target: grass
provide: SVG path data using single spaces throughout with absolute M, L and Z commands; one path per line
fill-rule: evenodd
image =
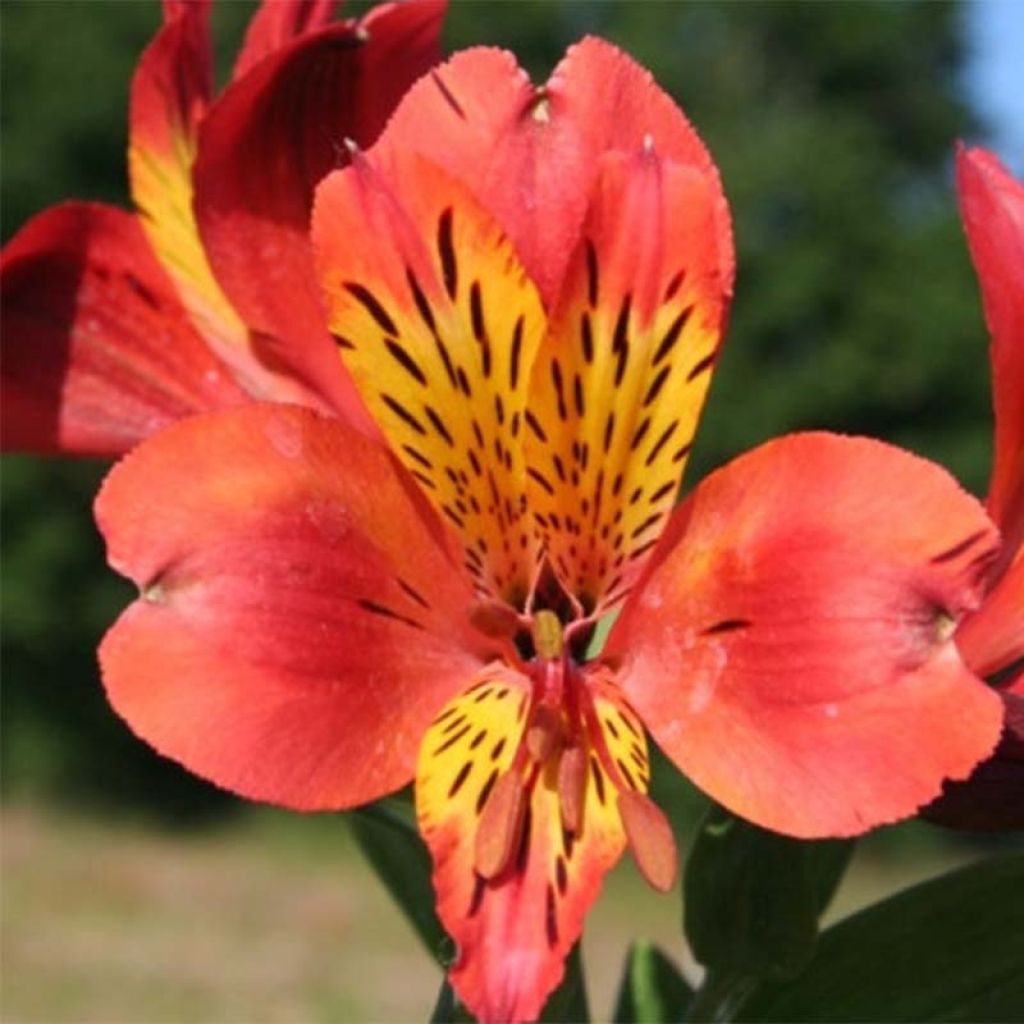
M 123 822 L 97 821 L 26 805 L 8 807 L 3 822 L 3 984 L 0 1017 L 7 1024 L 187 1024 L 212 1024 L 418 1021 L 427 1017 L 440 981 L 436 970 L 355 849 L 340 819 L 259 811 L 221 829 L 196 833 L 160 832 Z M 585 958 L 595 1020 L 608 1017 L 624 952 L 632 937 L 652 938 L 693 973 L 679 934 L 679 901 L 649 892 L 627 860 L 612 876 L 587 928 Z M 891 831 L 865 841 L 829 915 L 835 919 L 883 895 L 980 855 L 984 849 L 922 843 L 904 829 L 894 841 Z

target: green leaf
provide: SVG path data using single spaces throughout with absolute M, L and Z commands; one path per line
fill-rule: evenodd
M 435 898 L 432 883 L 432 867 L 429 853 L 417 831 L 408 805 L 394 798 L 389 798 L 353 811 L 347 816 L 353 834 L 371 866 L 415 929 L 433 959 L 446 968 L 453 953 L 452 944 L 434 912 Z
M 692 990 L 673 962 L 653 944 L 637 941 L 628 951 L 613 1018 L 616 1024 L 669 1024 L 680 1019 L 693 996 Z
M 837 886 L 853 846 L 847 841 L 806 842 L 770 832 L 740 819 L 719 806 L 711 806 L 704 820 L 689 859 L 684 884 L 686 933 L 695 956 L 718 979 L 728 976 L 737 978 L 794 975 L 811 957 L 818 932 L 817 919 Z
M 578 941 L 566 959 L 565 974 L 560 984 L 549 998 L 539 1019 L 544 1024 L 576 1024 L 588 1022 L 590 1018 L 581 953 L 581 945 Z
M 458 1005 L 457 997 L 446 975 L 442 981 L 435 1006 L 429 1019 L 429 1024 L 455 1024 Z
M 841 921 L 822 934 L 815 956 L 797 978 L 787 984 L 766 985 L 745 1008 L 742 1019 L 765 1021 L 989 1021 L 1020 1021 L 1024 1015 L 1024 854 L 984 861 L 914 887 Z

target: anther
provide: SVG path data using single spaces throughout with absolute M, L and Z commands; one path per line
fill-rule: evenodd
M 502 873 L 514 857 L 522 837 L 526 791 L 522 778 L 517 771 L 509 771 L 499 778 L 488 798 L 479 822 L 475 841 L 474 866 L 477 873 L 485 879 L 493 879 Z
M 665 892 L 671 889 L 675 881 L 678 857 L 674 837 L 666 816 L 649 797 L 634 790 L 619 791 L 618 806 L 620 816 L 632 854 L 643 877 L 656 890 Z
M 557 784 L 562 823 L 569 832 L 576 834 L 580 832 L 582 824 L 584 797 L 587 774 L 587 758 L 584 750 L 578 743 L 564 749 L 560 758 Z
M 481 599 L 471 606 L 468 613 L 471 624 L 483 634 L 492 638 L 513 638 L 520 629 L 520 621 L 518 613 L 508 605 L 503 602 L 491 599 Z
M 544 704 L 539 704 L 534 710 L 526 732 L 525 743 L 531 757 L 537 764 L 544 764 L 555 751 L 559 741 L 561 732 L 560 714 L 557 710 Z

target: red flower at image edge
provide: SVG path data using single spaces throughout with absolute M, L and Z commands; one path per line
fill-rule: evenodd
M 714 165 L 688 122 L 645 71 L 611 46 L 590 38 L 570 50 L 545 87 L 536 90 L 507 53 L 481 48 L 458 55 L 420 81 L 403 100 L 377 145 L 320 184 L 313 213 L 313 244 L 335 346 L 384 440 L 305 408 L 257 404 L 189 419 L 153 436 L 111 472 L 96 505 L 113 566 L 139 583 L 141 594 L 103 641 L 100 656 L 109 700 L 141 737 L 195 772 L 245 796 L 304 810 L 353 808 L 415 781 L 418 823 L 433 856 L 439 915 L 459 948 L 449 976 L 463 1002 L 484 1021 L 537 1017 L 605 875 L 627 844 L 652 885 L 671 886 L 677 857 L 665 818 L 650 800 L 647 734 L 709 795 L 754 822 L 799 837 L 850 835 L 911 814 L 994 750 L 1003 722 L 1002 700 L 963 664 L 952 634 L 981 601 L 1000 538 L 982 508 L 939 467 L 878 442 L 820 434 L 795 435 L 764 445 L 707 478 L 682 507 L 672 508 L 723 332 L 734 269 L 728 212 Z M 587 657 L 596 620 L 621 609 L 602 653 Z
M 164 0 L 164 25 L 142 55 L 131 85 L 128 176 L 137 215 L 99 203 L 67 202 L 31 219 L 4 249 L 2 259 L 2 420 L 4 449 L 117 456 L 165 425 L 191 414 L 262 398 L 292 401 L 343 415 L 365 427 L 368 421 L 333 351 L 313 270 L 308 224 L 314 185 L 344 159 L 346 136 L 367 145 L 376 138 L 403 92 L 440 57 L 438 37 L 445 6 L 441 0 L 381 5 L 360 19 L 331 24 L 334 0 L 265 0 L 250 23 L 230 84 L 216 100 L 206 0 Z
M 979 277 L 990 336 L 995 423 L 994 460 L 987 502 L 988 513 L 1002 533 L 1002 544 L 990 577 L 989 590 L 980 609 L 966 618 L 957 631 L 956 642 L 966 663 L 980 676 L 991 678 L 1005 704 L 1005 730 L 995 756 L 982 764 L 966 782 L 948 784 L 943 797 L 925 811 L 929 819 L 954 826 L 981 829 L 1024 829 L 1024 546 L 1024 277 L 1024 186 L 1012 178 L 993 155 L 980 149 L 960 149 L 957 155 L 957 176 L 962 214 L 972 257 Z

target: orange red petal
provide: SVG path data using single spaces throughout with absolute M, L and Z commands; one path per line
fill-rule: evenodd
M 555 302 L 579 238 L 599 160 L 609 150 L 637 151 L 649 135 L 658 153 L 706 175 L 717 195 L 715 220 L 725 292 L 731 294 L 733 259 L 728 211 L 713 162 L 689 122 L 647 72 L 624 53 L 605 41 L 589 37 L 571 47 L 544 87 L 534 88 L 509 54 L 481 47 L 457 54 L 410 90 L 380 139 L 382 151 L 414 148 L 469 185 L 508 233 L 525 268 L 549 308 Z
M 124 211 L 98 204 L 70 203 L 50 208 L 26 224 L 3 250 L 0 290 L 3 323 L 2 394 L 3 442 L 7 449 L 98 455 L 119 455 L 150 434 L 187 415 L 237 404 L 246 399 L 227 367 L 213 355 L 191 325 L 172 284 L 155 259 L 137 219 Z
M 99 653 L 104 682 L 112 704 L 142 738 L 192 771 L 242 795 L 301 809 L 345 808 L 374 799 L 410 781 L 422 733 L 440 706 L 474 677 L 487 653 L 483 639 L 470 628 L 465 614 L 471 593 L 468 582 L 431 536 L 407 480 L 384 449 L 339 422 L 297 407 L 251 404 L 237 411 L 183 420 L 136 449 L 109 475 L 95 506 L 112 565 L 140 585 L 140 596 L 105 637 Z
M 988 499 L 988 510 L 1004 535 L 1003 565 L 1013 560 L 1024 538 L 1024 185 L 1014 179 L 993 155 L 981 149 L 959 148 L 957 155 L 957 178 L 962 215 L 972 257 L 981 285 L 986 320 L 990 334 L 995 425 L 995 455 Z
M 196 217 L 216 278 L 253 333 L 258 356 L 265 362 L 297 379 L 324 403 L 370 433 L 374 429 L 337 359 L 327 332 L 308 239 L 313 190 L 319 179 L 346 159 L 345 139 L 365 144 L 373 140 L 402 91 L 437 58 L 438 34 L 444 6 L 436 0 L 387 7 L 360 26 L 347 22 L 306 34 L 277 50 L 228 87 L 203 121 L 194 173 Z
M 727 298 L 719 272 L 722 257 L 716 246 L 715 215 L 718 192 L 705 174 L 661 157 L 649 144 L 631 153 L 615 152 L 602 157 L 582 234 L 531 377 L 530 419 L 526 438 L 529 479 L 528 502 L 552 562 L 564 585 L 590 609 L 623 599 L 658 537 L 676 497 L 718 351 Z
M 584 916 L 597 895 L 604 876 L 621 854 L 626 841 L 619 808 L 619 790 L 645 791 L 649 775 L 644 737 L 637 718 L 610 686 L 594 685 L 594 731 L 579 739 L 585 769 L 579 827 L 567 825 L 561 806 L 560 766 L 577 748 L 560 746 L 538 761 L 522 745 L 530 718 L 531 681 L 510 669 L 496 666 L 485 669 L 473 686 L 447 704 L 428 729 L 420 752 L 416 782 L 417 813 L 421 830 L 434 858 L 438 913 L 458 948 L 449 977 L 459 996 L 479 1020 L 486 1022 L 535 1020 L 563 973 L 563 960 L 580 936 Z
M 263 0 L 247 27 L 245 37 L 233 70 L 233 77 L 237 79 L 242 76 L 261 60 L 299 37 L 327 26 L 331 21 L 336 10 L 340 5 L 339 0 Z
M 196 328 L 215 352 L 229 364 L 250 390 L 258 393 L 261 381 L 249 351 L 248 331 L 212 276 L 192 211 L 192 169 L 198 144 L 199 127 L 213 97 L 213 71 L 208 2 L 171 4 L 165 8 L 165 23 L 141 56 L 132 81 L 129 120 L 130 126 L 128 166 L 132 197 L 140 215 L 140 222 L 160 262 L 173 281 Z
M 907 815 L 936 795 L 945 778 L 962 778 L 994 748 L 1003 722 L 1001 700 L 965 667 L 951 638 L 956 622 L 980 602 L 999 538 L 980 506 L 935 465 L 877 442 L 814 434 L 792 436 L 762 446 L 709 477 L 676 513 L 649 571 L 609 636 L 609 654 L 623 658 L 621 677 L 624 691 L 666 753 L 696 784 L 733 811 L 766 827 L 800 837 L 851 835 Z
M 318 189 L 313 234 L 334 339 L 358 389 L 396 453 L 464 544 L 466 565 L 481 592 L 521 606 L 528 593 L 534 559 L 533 525 L 525 514 L 526 469 L 523 458 L 529 374 L 546 322 L 538 297 L 502 231 L 460 183 L 413 153 L 405 163 L 393 166 L 387 179 L 364 156 L 326 180 Z

